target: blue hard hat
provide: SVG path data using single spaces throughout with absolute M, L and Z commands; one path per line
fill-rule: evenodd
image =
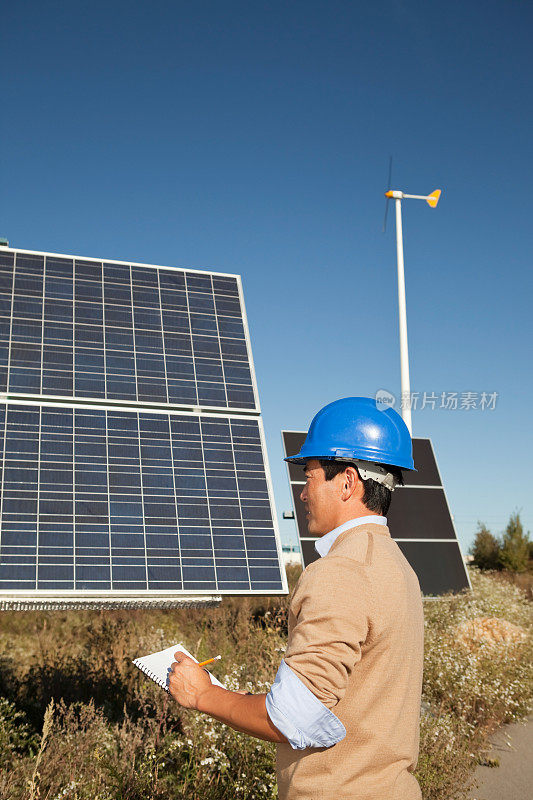
M 298 454 L 287 457 L 285 461 L 296 463 L 304 463 L 309 459 L 364 460 L 415 471 L 412 453 L 412 441 L 408 428 L 399 414 L 390 407 L 380 410 L 374 399 L 365 397 L 346 397 L 328 404 L 317 413 L 311 423 L 306 439 Z

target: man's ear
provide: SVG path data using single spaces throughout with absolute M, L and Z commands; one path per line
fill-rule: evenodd
M 339 477 L 341 478 L 342 494 L 342 499 L 347 500 L 359 492 L 362 486 L 359 475 L 355 467 L 347 466 L 343 473 L 340 473 Z

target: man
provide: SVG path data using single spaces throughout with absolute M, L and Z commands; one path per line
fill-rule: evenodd
M 170 692 L 180 704 L 206 713 L 252 736 L 276 742 L 279 800 L 417 800 L 422 795 L 413 774 L 417 758 L 423 648 L 423 618 L 420 591 L 416 576 L 388 532 L 386 516 L 394 487 L 403 480 L 401 470 L 413 470 L 411 438 L 402 418 L 391 408 L 381 412 L 370 398 L 344 398 L 326 406 L 314 418 L 300 453 L 285 460 L 304 465 L 306 483 L 300 496 L 306 507 L 309 534 L 318 537 L 315 547 L 321 557 L 303 571 L 290 603 L 288 647 L 269 694 L 247 696 L 212 686 L 206 673 L 191 660 L 178 653 L 170 678 Z

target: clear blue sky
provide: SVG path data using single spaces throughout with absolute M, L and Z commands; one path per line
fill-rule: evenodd
M 532 529 L 532 248 L 531 201 L 533 136 L 531 37 L 533 10 L 527 3 L 388 0 L 381 2 L 157 2 L 21 2 L 8 4 L 2 15 L 1 233 L 16 247 L 242 273 L 279 516 L 291 506 L 279 436 L 282 428 L 303 429 L 321 405 L 345 395 L 373 395 L 381 387 L 398 394 L 400 378 L 393 213 L 386 236 L 381 233 L 389 153 L 394 155 L 393 184 L 410 193 L 445 190 L 436 211 L 419 201 L 403 204 L 412 390 L 423 392 L 499 392 L 496 410 L 426 410 L 414 413 L 414 434 L 432 437 L 462 544 L 468 547 L 479 518 L 499 533 L 513 510 L 521 509 L 526 526 Z M 281 522 L 283 539 L 295 539 L 293 522 Z

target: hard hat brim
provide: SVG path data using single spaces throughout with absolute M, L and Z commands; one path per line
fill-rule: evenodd
M 414 465 L 414 461 L 409 464 L 396 464 L 392 465 L 374 458 L 363 455 L 341 455 L 307 454 L 302 454 L 301 452 L 293 456 L 284 457 L 284 461 L 298 465 L 303 465 L 307 462 L 314 459 L 321 460 L 327 460 L 345 462 L 356 462 L 359 460 L 366 460 L 381 464 L 388 467 L 393 467 L 408 471 L 416 472 L 417 470 Z

